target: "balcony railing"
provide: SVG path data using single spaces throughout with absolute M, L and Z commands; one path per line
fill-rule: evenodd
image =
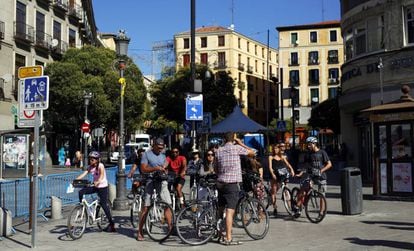
M 52 40 L 52 36 L 42 31 L 36 31 L 35 42 L 35 46 L 45 49 L 49 49 L 51 48 Z
M 247 66 L 247 73 L 253 73 L 253 66 Z
M 68 11 L 68 0 L 53 0 L 53 6 L 56 8 L 61 10 L 65 12 Z
M 329 57 L 327 58 L 328 64 L 338 64 L 339 62 L 338 57 Z
M 314 58 L 310 58 L 308 61 L 308 65 L 318 65 L 319 64 L 319 60 Z
M 243 71 L 244 71 L 244 64 L 242 63 L 238 63 L 238 70 Z
M 299 65 L 298 60 L 299 59 L 289 59 L 289 66 L 298 66 Z
M 339 84 L 339 79 L 337 78 L 328 78 L 328 84 L 333 85 Z
M 299 86 L 300 84 L 299 80 L 289 80 L 289 85 L 292 86 Z
M 34 27 L 27 24 L 23 22 L 15 21 L 14 24 L 14 38 L 19 40 L 31 43 L 35 42 L 34 41 Z
M 315 86 L 320 84 L 319 79 L 309 79 L 309 85 Z
M 81 19 L 82 17 L 82 10 L 81 6 L 77 4 L 74 4 L 69 6 L 69 15 L 78 19 Z
M 215 62 L 214 64 L 214 68 L 217 69 L 223 69 L 227 68 L 226 62 L 221 61 L 219 62 Z
M 68 50 L 68 43 L 65 42 L 61 40 L 57 40 L 58 42 L 59 43 L 55 46 L 52 46 L 52 50 L 51 48 L 52 53 L 56 54 L 60 54 L 60 55 L 64 53 Z
M 0 38 L 2 41 L 5 37 L 5 23 L 1 21 L 0 22 Z

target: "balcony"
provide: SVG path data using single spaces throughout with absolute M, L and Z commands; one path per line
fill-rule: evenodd
M 327 58 L 328 64 L 338 64 L 339 62 L 338 57 L 329 57 Z
M 29 43 L 33 43 L 34 41 L 34 27 L 22 22 L 15 21 L 14 24 L 14 39 L 19 41 L 22 42 Z
M 244 71 L 244 64 L 242 63 L 238 63 L 238 70 L 243 71 Z
M 299 66 L 298 59 L 289 59 L 289 66 Z
M 61 40 L 56 39 L 58 42 L 56 46 L 52 46 L 51 51 L 54 55 L 61 55 L 65 53 L 68 49 L 68 44 L 65 42 Z
M 52 36 L 43 32 L 44 31 L 36 31 L 35 42 L 35 46 L 38 48 L 48 50 L 51 48 L 52 42 Z
M 53 7 L 57 10 L 59 10 L 63 12 L 67 12 L 68 10 L 68 0 L 53 0 Z
M 239 90 L 244 90 L 246 86 L 246 85 L 244 81 L 239 81 L 238 83 L 237 81 L 237 86 Z
M 312 86 L 316 86 L 320 84 L 319 79 L 309 79 L 309 85 Z
M 330 85 L 334 85 L 339 84 L 339 79 L 337 78 L 328 78 L 328 84 Z
M 73 17 L 79 20 L 82 18 L 82 10 L 81 6 L 77 4 L 74 4 L 69 6 L 69 16 Z
M 319 64 L 319 60 L 316 58 L 310 58 L 308 61 L 308 65 L 318 65 Z
M 253 66 L 247 66 L 247 73 L 248 73 L 252 74 L 253 72 Z
M 217 62 L 217 60 L 214 64 L 214 69 L 223 69 L 227 68 L 226 62 L 225 61 L 221 61 Z
M 293 80 L 295 79 L 291 80 L 293 79 L 289 80 L 289 85 L 291 86 L 295 86 L 296 87 L 300 85 L 300 84 L 299 80 Z

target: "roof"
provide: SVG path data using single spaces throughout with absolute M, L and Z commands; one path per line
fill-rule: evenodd
M 266 127 L 263 126 L 251 119 L 243 113 L 238 105 L 236 105 L 233 110 L 234 111 L 223 120 L 212 127 L 210 133 L 217 133 L 238 132 L 256 132 L 262 130 L 266 130 Z
M 206 33 L 223 32 L 232 32 L 232 30 L 227 28 L 225 28 L 221 26 L 201 26 L 203 27 L 196 28 L 195 31 L 197 33 Z M 184 32 L 178 33 L 178 35 L 183 35 L 191 33 L 189 32 L 191 31 L 186 31 Z
M 395 110 L 403 111 L 404 110 L 408 110 L 413 111 L 414 107 L 414 100 L 410 95 L 410 87 L 407 85 L 403 85 L 401 88 L 403 95 L 398 99 L 388 103 L 371 107 L 367 109 L 362 110 L 361 112 L 375 112 L 380 113 L 395 112 Z
M 276 30 L 281 31 L 301 30 L 313 29 L 326 28 L 340 28 L 340 21 L 338 20 L 329 20 L 331 21 L 327 21 L 309 24 L 305 24 L 288 26 L 284 26 L 276 27 Z

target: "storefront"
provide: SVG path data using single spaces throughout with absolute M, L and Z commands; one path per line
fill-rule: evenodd
M 376 196 L 391 196 L 406 197 L 414 195 L 413 173 L 414 157 L 413 147 L 414 143 L 413 131 L 414 127 L 414 99 L 409 95 L 410 91 L 409 86 L 405 85 L 402 88 L 403 94 L 400 99 L 389 103 L 372 107 L 362 111 L 363 115 L 368 116 L 372 127 L 373 135 L 373 194 Z

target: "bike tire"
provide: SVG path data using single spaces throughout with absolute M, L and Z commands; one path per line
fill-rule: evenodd
M 245 197 L 241 197 L 243 198 L 240 198 L 236 206 L 235 212 L 233 220 L 234 225 L 239 228 L 243 228 L 244 227 L 242 223 L 242 206 L 243 202 L 247 199 Z
M 269 228 L 269 216 L 265 207 L 262 202 L 255 198 L 248 198 L 242 202 L 242 211 L 241 213 L 243 226 L 246 232 L 252 239 L 256 240 L 263 239 L 267 235 Z
M 70 237 L 74 240 L 81 238 L 85 231 L 87 222 L 88 220 L 88 215 L 83 205 L 77 205 L 71 212 L 69 215 L 67 223 L 68 233 Z
M 216 217 L 214 211 L 212 209 L 210 204 L 206 203 L 194 202 L 189 205 L 181 210 L 180 211 L 177 217 L 176 224 L 176 230 L 179 237 L 184 243 L 191 245 L 201 245 L 206 243 L 213 238 L 216 231 Z
M 148 212 L 145 221 L 145 225 L 147 233 L 151 239 L 158 242 L 162 242 L 168 238 L 172 232 L 174 224 L 174 215 L 172 207 L 168 203 L 161 201 L 157 201 L 148 208 Z M 171 226 L 169 226 L 166 218 L 165 214 L 168 209 L 171 213 Z
M 291 216 L 293 215 L 292 193 L 288 187 L 284 187 L 282 191 L 282 200 L 285 208 L 288 214 Z
M 101 205 L 98 205 L 96 215 L 96 222 L 98 227 L 101 231 L 105 229 L 108 225 L 109 224 L 109 220 L 106 215 Z M 111 204 L 108 200 L 108 207 L 111 213 L 112 208 Z M 111 214 L 112 216 L 112 213 Z
M 138 228 L 140 218 L 140 214 L 143 206 L 143 202 L 142 197 L 139 197 L 135 198 L 131 206 L 130 211 L 130 218 L 131 224 L 133 227 L 134 228 Z
M 271 204 L 272 206 L 272 196 L 270 191 L 267 186 L 264 186 L 265 190 L 265 194 L 263 199 L 261 200 L 264 205 L 267 210 Z
M 306 217 L 313 223 L 318 223 L 322 221 L 325 217 L 327 212 L 327 205 L 325 196 L 319 192 L 314 190 L 310 192 L 306 198 L 304 206 L 305 208 Z

